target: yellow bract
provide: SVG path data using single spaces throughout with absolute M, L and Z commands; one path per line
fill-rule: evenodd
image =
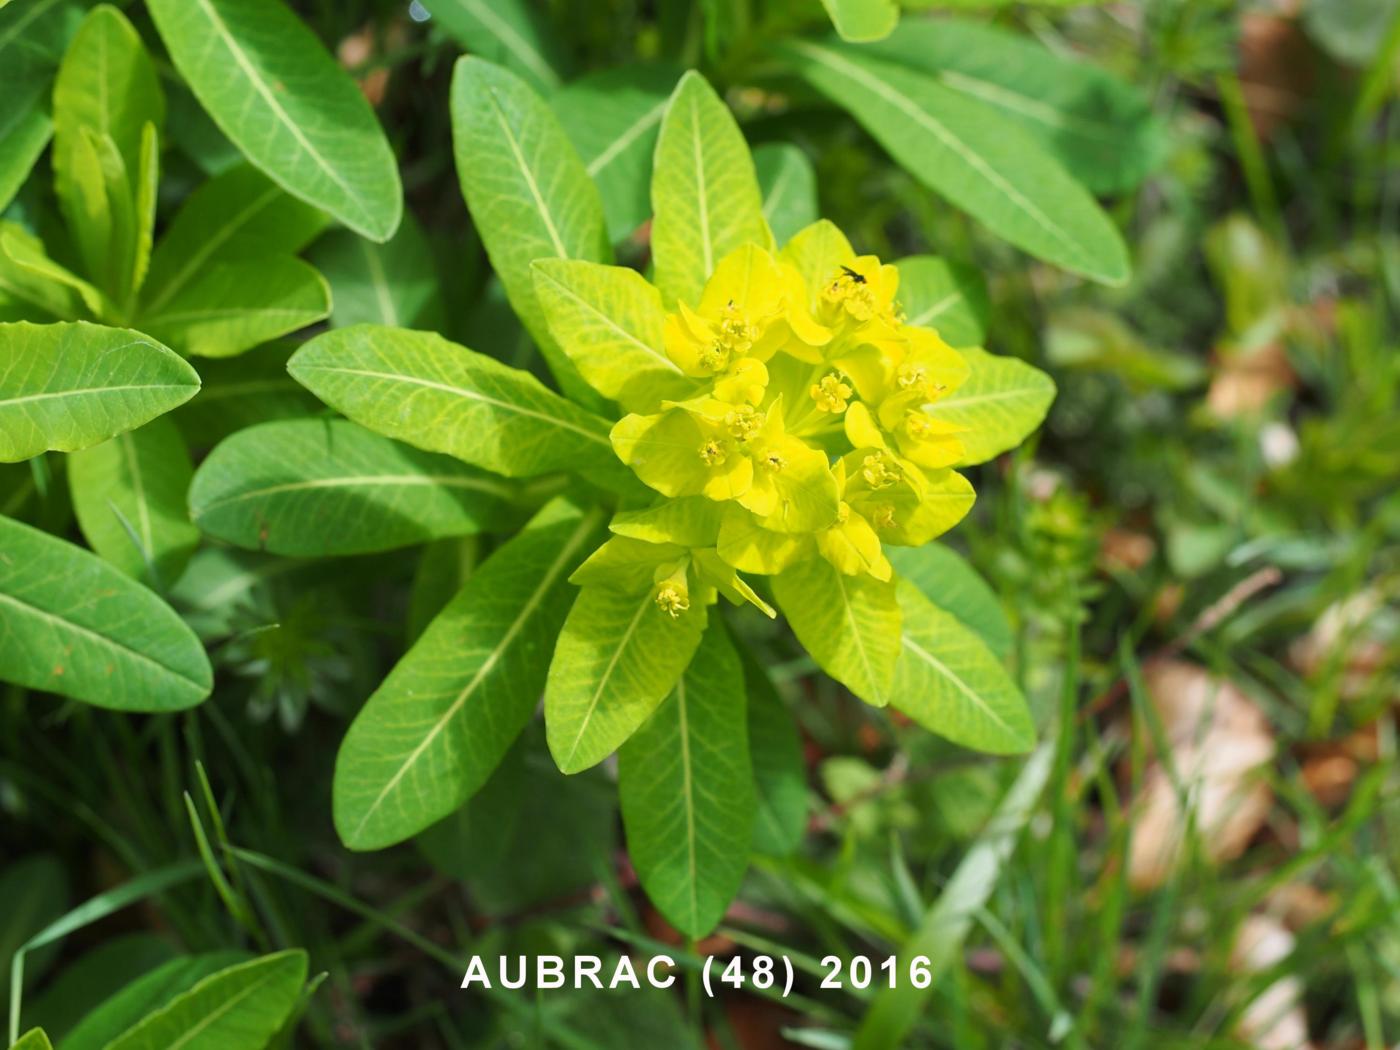
M 643 482 L 670 502 L 618 516 L 617 537 L 579 571 L 584 576 L 627 577 L 624 563 L 643 561 L 659 607 L 674 617 L 715 592 L 768 609 L 736 573 L 774 574 L 805 558 L 823 557 L 842 573 L 889 580 L 892 572 L 882 544 L 921 545 L 955 525 L 973 504 L 973 488 L 950 468 L 963 459 L 962 428 L 930 414 L 928 408 L 957 389 L 969 375 L 966 360 L 930 329 L 907 326 L 898 302 L 899 270 L 871 256 L 857 256 L 829 223 L 801 232 L 779 256 L 751 243 L 722 258 L 696 303 L 678 302 L 664 320 L 662 352 L 685 375 L 697 381 L 698 394 L 683 401 L 663 401 L 619 420 L 610 434 L 615 451 Z

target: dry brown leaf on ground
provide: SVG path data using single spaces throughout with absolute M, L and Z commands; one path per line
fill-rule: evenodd
M 1227 419 L 1259 413 L 1279 392 L 1296 387 L 1297 379 L 1283 347 L 1277 343 L 1268 343 L 1251 350 L 1233 350 L 1219 354 L 1207 395 L 1207 404 L 1217 417 Z
M 1233 684 L 1210 675 L 1205 669 L 1185 661 L 1165 660 L 1147 664 L 1143 673 L 1148 695 L 1161 721 L 1172 764 L 1194 816 L 1194 824 L 1204 855 L 1216 863 L 1238 856 L 1264 822 L 1272 803 L 1272 790 L 1257 773 L 1275 757 L 1275 735 L 1260 709 Z M 1161 884 L 1181 857 L 1187 823 L 1181 798 L 1162 756 L 1156 755 L 1146 771 L 1142 791 L 1136 802 L 1136 815 L 1129 859 L 1129 878 L 1135 889 L 1148 890 Z
M 1308 1038 L 1307 1019 L 1303 1003 L 1304 982 L 1296 975 L 1285 975 L 1267 986 L 1246 1006 L 1237 1024 L 1237 1033 L 1247 1044 L 1260 1050 L 1308 1050 L 1314 1045 Z M 1258 914 L 1247 917 L 1242 924 L 1231 955 L 1232 967 L 1247 973 L 1260 973 L 1274 968 L 1293 952 L 1296 942 L 1292 933 L 1278 920 L 1268 915 Z

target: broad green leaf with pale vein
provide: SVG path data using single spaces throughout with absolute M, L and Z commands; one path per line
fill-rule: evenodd
M 744 678 L 737 654 L 718 619 L 706 632 L 691 664 L 659 707 L 619 750 L 618 789 L 629 854 L 647 895 L 672 925 L 694 938 L 706 935 L 717 925 L 738 889 L 747 865 L 754 824 L 755 792 L 746 736 Z
M 1027 703 L 996 656 L 977 635 L 955 617 L 934 605 L 915 584 L 903 579 L 898 586 L 898 598 L 903 618 L 902 646 L 890 695 L 890 704 L 927 729 L 970 749 L 997 754 L 1014 754 L 1029 751 L 1035 742 L 1035 729 Z
M 442 537 L 475 533 L 503 521 L 502 502 L 513 494 L 510 485 L 448 457 L 424 452 L 381 436 L 344 420 L 301 419 L 267 423 L 237 432 L 216 447 L 202 463 L 189 490 L 190 515 L 204 532 L 246 548 L 294 556 L 346 555 L 394 549 Z
M 280 952 L 230 967 L 207 977 L 111 1042 L 108 1050 L 264 1050 L 296 1007 L 306 979 L 307 955 L 301 948 Z
M 150 0 L 148 7 L 174 63 L 206 111 L 249 160 L 290 193 L 329 212 L 352 229 L 381 242 L 391 236 L 400 221 L 403 196 L 395 159 L 373 112 L 358 87 L 301 20 L 279 0 Z
M 668 66 L 637 65 L 598 71 L 573 80 L 550 97 L 550 102 L 585 165 L 586 171 L 599 188 L 611 241 L 618 242 L 637 229 L 651 214 L 649 187 L 656 141 L 671 92 L 680 76 L 680 69 Z
M 900 276 L 898 294 L 908 324 L 935 329 L 943 339 L 955 347 L 981 346 L 991 311 L 984 278 L 977 269 L 969 265 L 931 256 L 913 256 L 896 263 Z
M 450 35 L 467 50 L 508 68 L 526 80 L 534 90 L 546 95 L 558 87 L 565 64 L 557 44 L 558 36 L 545 24 L 532 0 L 427 0 L 425 6 Z
M 665 315 L 658 290 L 636 271 L 626 268 L 572 260 L 538 260 L 534 265 L 536 291 L 555 339 L 592 387 L 629 411 L 652 412 L 662 399 L 679 400 L 695 395 L 697 384 L 683 374 L 664 352 L 663 330 Z
M 167 711 L 191 707 L 208 696 L 213 682 L 210 666 L 198 639 L 169 606 L 102 559 L 78 547 L 7 518 L 0 518 L 0 609 L 6 629 L 0 633 L 0 677 L 21 686 L 56 693 L 107 708 L 131 711 Z
M 248 954 L 234 949 L 172 959 L 134 979 L 83 1017 L 63 1039 L 63 1050 L 103 1050 L 113 1040 L 148 1015 L 161 1008 L 208 976 L 248 959 Z
M 889 35 L 899 23 L 899 5 L 893 0 L 822 0 L 833 24 L 842 38 L 854 42 L 866 42 L 877 41 Z
M 976 922 L 976 917 L 996 889 L 1005 862 L 1009 858 L 1033 812 L 1050 775 L 1054 754 L 1053 744 L 1043 744 L 1024 764 L 983 831 L 979 834 L 897 955 L 901 959 L 927 958 L 929 981 L 921 986 L 909 980 L 880 990 L 867 1010 L 852 1044 L 853 1050 L 898 1050 L 909 1045 L 908 1036 L 950 966 L 960 964 L 963 943 Z
M 960 350 L 972 370 L 968 378 L 956 391 L 927 408 L 931 415 L 969 428 L 959 434 L 966 450 L 960 466 L 982 463 L 1018 445 L 1043 421 L 1056 392 L 1053 380 L 1043 372 L 1015 358 L 988 354 L 981 349 L 969 347 Z
M 818 220 L 819 216 L 815 170 L 807 156 L 800 148 L 788 143 L 766 143 L 754 149 L 753 158 L 763 198 L 763 213 L 778 245 L 783 245 L 797 232 Z
M 893 582 L 880 582 L 868 576 L 845 576 L 822 558 L 797 564 L 772 578 L 774 597 L 798 639 L 826 673 L 844 684 L 861 699 L 881 707 L 887 703 L 900 649 L 900 613 Z
M 624 743 L 670 692 L 690 662 L 706 626 L 706 609 L 693 607 L 673 617 L 657 607 L 651 588 L 639 594 L 592 586 L 581 588 L 564 625 L 550 665 L 544 696 L 548 746 L 558 766 L 564 773 L 575 773 L 597 764 Z
M 1094 200 L 1031 136 L 990 108 L 904 66 L 875 58 L 849 45 L 788 40 L 778 50 L 810 85 L 850 112 L 913 176 L 974 216 L 996 234 L 1035 256 L 1108 284 L 1123 284 L 1129 275 L 1128 253 L 1116 228 Z
M 363 322 L 436 331 L 443 327 L 444 309 L 435 261 L 425 235 L 411 212 L 406 212 L 398 230 L 390 240 L 380 245 L 346 230 L 336 230 L 316 242 L 308 257 L 327 280 L 332 290 L 331 324 L 339 328 Z
M 585 471 L 601 483 L 631 487 L 633 478 L 612 453 L 607 423 L 542 386 L 532 375 L 428 333 L 365 325 L 330 331 L 306 343 L 290 360 L 287 371 L 325 402 L 362 425 L 425 450 L 443 452 L 496 473 L 517 478 L 561 470 Z
M 209 357 L 229 357 L 317 322 L 329 315 L 331 295 L 325 279 L 311 265 L 291 256 L 274 256 L 265 258 L 219 263 L 209 266 L 158 309 L 145 312 L 140 319 L 141 327 L 187 355 Z
M 942 84 L 992 108 L 1024 130 L 1092 192 L 1109 193 L 1132 189 L 1163 159 L 1168 144 L 1164 126 L 1154 117 L 1150 100 L 1135 87 L 1094 66 L 1059 55 L 1026 36 L 989 25 L 952 18 L 906 20 L 887 38 L 869 52 L 935 76 Z
M 40 325 L 22 322 L 0 325 L 0 462 L 25 460 L 47 450 L 76 451 L 143 424 L 191 398 L 199 388 L 198 375 L 178 355 L 141 333 L 80 322 Z
M 37 162 L 50 140 L 52 132 L 52 120 L 38 103 L 27 107 L 0 128 L 0 213 L 7 208 Z
M 599 193 L 551 109 L 531 88 L 511 72 L 471 56 L 458 60 L 452 83 L 451 102 L 454 152 L 461 190 L 494 269 L 503 284 L 514 311 L 534 339 L 564 391 L 582 404 L 598 406 L 599 400 L 553 341 L 534 288 L 531 265 L 537 259 L 578 259 L 606 262 L 612 257 Z
M 767 673 L 756 660 L 745 651 L 742 656 L 747 702 L 747 727 L 756 793 L 753 845 L 754 851 L 774 856 L 786 856 L 796 849 L 805 834 L 808 804 L 805 766 L 801 739 L 793 715 L 784 704 Z
M 499 549 L 476 570 L 369 699 L 348 732 L 337 757 L 334 785 L 334 817 L 342 841 L 352 849 L 377 849 L 404 840 L 457 810 L 487 779 L 530 718 L 538 702 L 554 641 L 567 611 L 571 588 L 566 578 L 582 560 L 603 522 L 599 511 L 585 513 L 560 499 L 543 509 L 526 529 Z
M 190 194 L 155 247 L 142 293 L 142 313 L 155 313 L 164 309 L 168 302 L 198 280 L 209 267 L 219 263 L 238 262 L 299 253 L 324 227 L 328 219 L 323 212 L 288 194 L 251 165 L 240 164 L 208 180 Z
M 1013 645 L 1012 629 L 996 594 L 971 565 L 958 553 L 944 544 L 935 542 L 916 547 L 886 547 L 886 553 L 897 574 L 913 584 L 940 609 L 951 614 L 980 637 L 1000 660 L 1008 659 Z
M 198 541 L 200 531 L 191 523 L 185 500 L 193 472 L 190 456 L 176 426 L 167 415 L 69 457 L 68 464 L 69 484 L 76 516 L 85 539 L 97 553 L 132 577 L 157 590 L 165 590 L 177 581 Z
M 653 210 L 652 243 L 656 285 L 660 288 L 664 307 L 672 310 L 678 300 L 697 305 L 705 282 L 723 257 L 748 242 L 771 248 L 772 236 L 763 217 L 762 200 L 754 165 L 742 133 L 727 107 L 700 73 L 686 72 L 671 97 L 658 137 L 651 190 Z

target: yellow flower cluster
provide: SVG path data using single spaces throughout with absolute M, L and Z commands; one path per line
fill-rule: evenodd
M 651 576 L 658 607 L 676 617 L 698 600 L 713 601 L 716 590 L 768 609 L 736 574 L 775 574 L 800 561 L 822 556 L 843 573 L 888 580 L 892 571 L 881 544 L 921 545 L 948 529 L 968 511 L 975 496 L 967 480 L 950 469 L 964 455 L 958 427 L 928 411 L 967 378 L 967 363 L 933 331 L 906 324 L 897 299 L 899 273 L 873 256 L 857 256 L 836 228 L 822 222 L 798 235 L 779 255 L 749 244 L 721 259 L 697 303 L 679 302 L 664 327 L 664 353 L 696 385 L 693 397 L 657 403 L 653 412 L 627 415 L 611 430 L 613 449 L 644 483 L 666 498 L 648 509 L 621 513 L 612 525 L 616 536 L 576 573 L 576 582 L 616 582 L 630 570 Z

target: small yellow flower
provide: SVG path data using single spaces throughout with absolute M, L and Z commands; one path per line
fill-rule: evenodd
M 820 381 L 812 386 L 809 393 L 819 410 L 837 415 L 845 411 L 854 392 L 851 386 L 844 382 L 837 373 L 832 372 L 822 377 Z

